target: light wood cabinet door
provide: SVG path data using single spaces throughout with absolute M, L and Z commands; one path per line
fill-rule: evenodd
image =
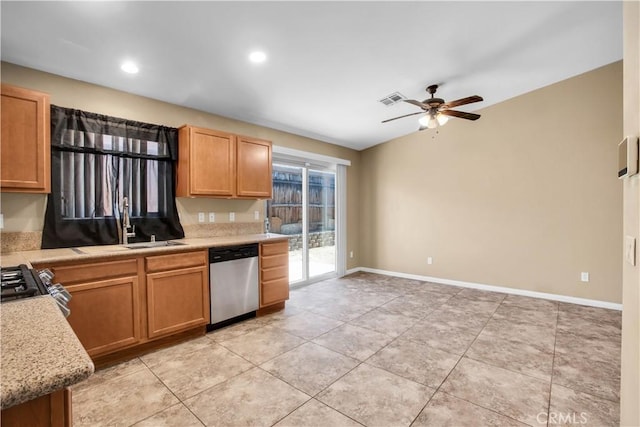
M 50 189 L 50 108 L 49 95 L 44 93 L 2 84 L 1 89 L 1 151 L 0 190 L 4 192 L 49 193 Z
M 183 269 L 147 274 L 147 288 L 148 334 L 149 338 L 155 338 L 204 325 L 209 324 L 209 290 L 207 266 Z
M 93 357 L 134 345 L 141 340 L 140 321 L 139 281 L 137 276 L 130 276 L 64 286 L 73 295 L 68 307 L 71 311 L 68 321 L 89 355 Z
M 277 242 L 262 243 L 260 246 L 260 308 L 265 307 L 288 300 L 289 296 L 288 259 L 288 241 L 279 241 Z
M 243 137 L 238 137 L 237 142 L 237 189 L 236 193 L 238 197 L 255 198 L 263 198 L 268 199 L 272 197 L 272 142 L 253 138 Z
M 22 427 L 26 426 L 41 427 L 71 427 L 73 422 L 72 417 L 72 400 L 71 391 L 68 387 L 12 407 L 2 411 L 0 424 L 5 427 Z
M 235 193 L 236 159 L 235 135 L 212 130 L 187 126 L 183 126 L 179 132 L 179 154 L 176 193 L 178 197 L 202 196 L 217 197 L 233 197 Z

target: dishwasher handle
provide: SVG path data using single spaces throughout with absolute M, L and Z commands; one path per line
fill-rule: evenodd
M 247 245 L 243 245 L 217 248 L 209 248 L 209 264 L 247 258 L 257 257 L 259 253 L 258 244 L 251 244 Z

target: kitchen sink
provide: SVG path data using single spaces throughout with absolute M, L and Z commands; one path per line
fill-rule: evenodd
M 173 241 L 157 241 L 155 242 L 144 242 L 134 243 L 125 245 L 123 246 L 129 249 L 137 249 L 154 248 L 172 246 L 178 246 L 185 245 L 185 243 Z

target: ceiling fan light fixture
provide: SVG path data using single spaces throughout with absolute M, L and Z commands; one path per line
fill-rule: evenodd
M 403 101 L 423 109 L 417 112 L 403 115 L 382 121 L 384 123 L 399 119 L 424 113 L 427 113 L 419 119 L 420 131 L 427 128 L 432 129 L 442 126 L 448 122 L 450 116 L 474 121 L 480 118 L 479 114 L 465 112 L 451 109 L 453 107 L 465 105 L 477 102 L 483 101 L 483 98 L 477 95 L 446 102 L 441 98 L 436 98 L 435 95 L 438 85 L 432 85 L 427 87 L 427 91 L 432 97 L 422 101 L 410 99 L 403 99 Z
M 439 126 L 438 121 L 435 115 L 430 115 L 432 116 L 429 116 L 428 126 L 427 127 L 431 129 L 434 129 L 438 127 Z

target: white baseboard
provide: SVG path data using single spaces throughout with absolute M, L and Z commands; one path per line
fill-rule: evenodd
M 442 284 L 460 287 L 476 289 L 494 292 L 498 292 L 557 301 L 622 311 L 622 304 L 562 295 L 527 290 L 476 283 L 426 276 L 376 269 L 365 267 L 358 267 L 346 271 L 350 274 L 360 271 L 398 277 Z

